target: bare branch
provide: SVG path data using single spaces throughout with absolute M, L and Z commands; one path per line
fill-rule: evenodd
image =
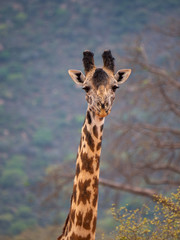
M 137 128 L 141 128 L 142 130 L 142 128 L 153 131 L 154 132 L 170 133 L 177 135 L 180 135 L 180 130 L 178 129 L 167 127 L 161 127 L 145 123 L 140 123 L 142 124 L 135 124 L 133 125 Z
M 168 149 L 180 149 L 180 142 L 175 143 L 173 142 L 160 142 L 160 140 L 157 144 L 158 149 L 159 148 Z
M 163 87 L 163 84 L 162 83 L 158 83 L 158 84 L 160 91 L 160 92 L 168 105 L 169 105 L 170 108 L 176 115 L 180 117 L 180 112 L 177 107 L 179 105 L 173 101 L 172 100 L 166 93 Z
M 153 199 L 153 195 L 158 193 L 156 191 L 152 189 L 136 187 L 132 185 L 124 183 L 121 183 L 109 180 L 104 178 L 100 178 L 99 180 L 99 184 L 103 186 L 110 187 L 110 188 L 119 190 L 127 192 L 134 194 L 136 194 Z M 73 180 L 74 176 L 72 173 L 66 174 L 68 173 L 60 173 L 58 177 L 60 179 L 64 179 L 64 182 L 67 184 L 71 181 Z M 64 184 L 58 183 L 58 181 L 56 181 L 54 182 L 55 186 L 55 191 L 50 194 L 46 199 L 46 200 L 51 198 L 55 193 L 59 192 L 60 189 L 64 187 Z M 53 172 L 51 175 L 47 177 L 46 185 L 48 182 L 52 182 L 52 179 L 52 178 L 56 176 L 57 177 L 56 173 L 54 174 Z M 50 180 L 51 178 L 51 181 L 48 180 Z M 60 169 L 59 167 L 58 169 Z M 56 170 L 54 171 L 56 172 Z M 57 190 L 58 188 L 58 192 Z
M 146 65 L 142 63 L 143 66 L 150 72 L 157 75 L 169 80 L 170 83 L 177 88 L 180 89 L 180 82 L 179 82 L 173 78 L 173 77 L 168 74 L 166 70 L 159 68 L 156 67 L 151 65 Z
M 145 69 L 150 72 L 158 76 L 158 77 L 162 77 L 162 78 L 167 80 L 175 87 L 180 90 L 180 82 L 173 78 L 166 70 L 159 67 L 154 66 L 148 63 L 148 58 L 146 53 L 145 50 L 144 46 L 141 44 L 135 49 L 138 49 L 138 55 L 142 58 L 142 62 L 139 58 L 136 57 L 135 59 L 133 58 L 127 58 L 126 60 L 129 62 L 135 63 L 142 67 L 144 69 Z
M 166 184 L 171 185 L 175 185 L 179 186 L 180 185 L 180 181 L 176 181 L 167 179 L 155 180 L 150 179 L 148 176 L 144 176 L 144 178 L 145 182 L 151 185 L 162 185 Z
M 140 168 L 148 168 L 155 171 L 165 170 L 174 172 L 178 174 L 180 174 L 180 168 L 177 166 L 173 166 L 169 164 L 155 165 L 153 164 L 155 163 L 147 163 L 145 164 L 140 166 Z
M 157 136 L 156 132 L 162 132 L 167 133 L 168 131 L 175 134 L 179 135 L 180 131 L 177 129 L 166 128 L 160 127 L 156 127 L 152 125 L 148 124 L 135 124 L 131 126 L 131 129 L 133 129 L 139 132 L 140 130 L 147 129 L 152 131 L 143 131 L 142 134 L 151 137 L 152 140 L 153 138 L 153 145 L 158 148 L 167 149 L 179 149 L 180 147 L 180 142 L 174 142 L 168 141 L 170 142 L 161 141 L 159 137 Z
M 175 38 L 180 36 L 179 21 L 180 20 L 175 19 L 171 19 L 168 24 L 166 28 L 162 28 L 156 25 L 153 25 L 152 28 L 154 30 L 158 33 L 160 33 L 164 35 L 168 35 L 167 36 Z
M 137 194 L 143 196 L 148 197 L 152 199 L 153 199 L 154 194 L 156 194 L 156 191 L 151 189 L 145 188 L 136 187 L 129 184 L 115 182 L 107 179 L 101 178 L 100 177 L 99 183 L 104 186 L 111 187 L 111 188 L 116 189 L 127 192 L 134 194 Z

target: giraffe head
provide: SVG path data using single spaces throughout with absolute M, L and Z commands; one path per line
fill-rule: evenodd
M 110 50 L 106 50 L 102 55 L 104 66 L 101 68 L 97 68 L 94 63 L 94 55 L 92 52 L 88 51 L 83 52 L 83 60 L 85 75 L 79 70 L 68 70 L 69 74 L 75 83 L 81 86 L 85 90 L 86 94 L 86 99 L 88 103 L 89 107 L 94 113 L 100 117 L 106 117 L 110 113 L 115 96 L 115 92 L 119 85 L 125 82 L 128 78 L 131 72 L 131 69 L 123 69 L 119 70 L 114 75 L 114 59 L 112 55 Z

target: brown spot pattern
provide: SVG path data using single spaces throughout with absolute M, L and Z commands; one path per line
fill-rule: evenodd
M 104 124 L 102 124 L 100 128 L 101 132 L 103 131 Z
M 84 130 L 85 138 L 86 136 L 86 141 L 92 152 L 94 152 L 94 148 L 95 146 L 94 141 L 90 133 L 87 129 L 87 126 L 85 126 L 83 132 Z
M 74 233 L 73 232 L 70 238 L 70 240 L 90 240 L 91 239 L 91 235 L 89 233 L 86 237 L 82 237 Z
M 78 178 L 80 171 L 80 169 L 79 162 L 76 167 L 76 174 L 77 178 Z
M 82 141 L 83 141 L 81 136 L 79 147 L 80 151 L 82 146 Z
M 90 179 L 88 180 L 83 181 L 85 182 L 80 181 L 78 185 L 79 187 L 79 193 L 78 206 L 80 203 L 81 202 L 85 205 L 87 201 L 90 202 L 90 200 L 91 192 L 88 190 L 87 189 L 90 185 L 91 181 Z
M 93 202 L 92 203 L 95 208 L 97 203 L 98 197 L 98 182 L 99 182 L 97 177 L 94 177 L 94 182 L 92 186 L 94 190 Z
M 71 212 L 71 219 L 74 224 L 75 214 L 75 209 L 72 209 Z
M 92 174 L 93 174 L 94 171 L 93 166 L 93 158 L 88 158 L 88 157 L 87 153 L 83 153 L 82 151 L 81 155 L 82 165 L 82 170 L 84 170 Z
M 73 198 L 72 198 L 76 204 L 77 193 L 76 195 L 76 189 L 77 185 L 75 184 L 73 187 Z
M 92 185 L 93 188 L 96 189 L 98 188 L 98 183 L 99 181 L 97 177 L 95 177 L 93 178 L 94 182 Z
M 69 225 L 68 232 L 70 232 L 72 227 L 72 223 L 70 219 L 69 221 Z
M 73 195 L 72 193 L 71 197 L 71 201 L 70 201 L 72 205 Z
M 88 124 L 91 124 L 92 120 L 91 121 L 91 116 L 89 111 L 87 111 L 87 118 Z
M 76 168 L 76 177 L 78 178 L 80 172 L 80 168 L 79 163 L 77 163 Z
M 95 158 L 97 166 L 96 165 L 96 170 L 100 169 L 99 168 L 100 160 L 100 156 L 99 156 L 96 154 Z
M 92 200 L 92 204 L 95 208 L 97 206 L 98 196 L 98 178 L 94 176 L 92 185 L 93 189 L 93 199 L 91 200 L 91 190 L 87 190 L 91 183 L 91 179 L 83 181 L 82 180 L 78 182 L 79 193 L 78 200 L 77 197 L 77 185 L 75 184 L 73 188 L 73 195 L 72 200 L 79 205 L 81 202 L 85 205 Z M 83 229 L 90 230 L 92 221 L 92 233 L 95 233 L 96 227 L 97 218 L 95 215 L 93 218 L 93 210 L 91 209 L 85 213 L 83 218 L 83 213 L 80 212 L 77 214 L 75 209 L 71 209 L 69 216 L 66 221 L 65 226 L 63 232 L 68 234 L 72 228 L 72 226 L 75 222 L 75 215 L 76 217 L 76 226 L 83 226 Z M 100 160 L 100 156 L 96 155 L 96 156 L 90 158 L 87 153 L 80 152 L 82 153 L 77 153 L 77 159 L 81 156 L 82 165 L 82 170 L 78 162 L 76 168 L 76 177 L 78 178 L 80 171 L 84 170 L 92 174 L 94 173 L 93 161 L 97 162 L 96 163 L 96 170 L 100 169 L 99 168 Z M 94 152 L 95 146 L 97 151 L 101 149 L 101 141 L 96 146 L 93 138 L 88 130 L 86 125 L 84 125 L 83 136 L 81 137 L 79 149 L 81 150 L 85 146 L 84 141 L 86 141 L 88 145 L 92 152 Z M 80 235 L 73 233 L 67 239 L 74 240 L 91 240 L 91 235 L 89 234 L 85 237 L 80 236 Z M 96 117 L 94 111 L 92 116 L 88 110 L 87 115 L 87 120 L 88 124 L 92 124 L 92 117 Z M 98 129 L 95 124 L 93 127 L 93 135 L 98 139 L 99 135 L 98 133 Z M 100 131 L 103 132 L 103 123 L 100 127 Z M 65 235 L 62 235 L 57 239 L 61 239 Z M 102 136 L 99 137 L 102 141 Z
M 100 141 L 97 145 L 96 150 L 99 151 L 101 147 L 101 143 Z
M 86 230 L 90 230 L 90 225 L 92 220 L 93 214 L 93 212 L 91 208 L 88 212 L 87 210 L 85 217 L 84 216 L 83 226 Z
M 76 216 L 76 220 L 77 218 L 76 222 L 76 226 L 79 226 L 77 225 L 82 226 L 83 215 L 80 211 Z
M 96 225 L 97 217 L 95 216 L 93 220 L 93 225 L 92 232 L 94 233 L 96 229 Z
M 98 189 L 94 194 L 93 202 L 93 206 L 96 207 L 97 202 L 98 198 Z
M 98 133 L 97 126 L 95 124 L 93 128 L 93 133 L 96 138 L 98 138 Z

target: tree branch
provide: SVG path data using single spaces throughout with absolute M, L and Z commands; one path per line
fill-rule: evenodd
M 150 130 L 154 132 L 157 132 L 170 133 L 177 135 L 180 135 L 180 130 L 178 129 L 167 127 L 163 127 L 155 126 L 150 124 L 144 123 L 140 124 L 136 124 L 134 125 L 137 129 L 137 127 L 142 129 L 143 128 L 147 130 Z
M 145 50 L 144 46 L 141 41 L 140 44 L 139 42 L 137 47 L 136 45 L 135 51 L 137 54 L 137 55 L 134 60 L 134 58 L 127 58 L 127 61 L 135 63 L 142 67 L 144 69 L 145 69 L 153 74 L 160 76 L 164 79 L 166 79 L 175 87 L 180 90 L 180 82 L 178 81 L 169 74 L 166 70 L 159 67 L 154 66 L 149 63 L 148 60 L 147 54 Z M 141 61 L 139 58 L 140 56 L 142 59 Z
M 173 166 L 169 164 L 155 165 L 152 163 L 148 164 L 150 163 L 145 164 L 138 167 L 142 168 L 148 168 L 152 170 L 158 171 L 162 170 L 166 170 L 174 172 L 178 174 L 180 174 L 180 168 L 177 166 Z
M 170 142 L 158 142 L 157 145 L 158 148 L 169 149 L 180 149 L 180 142 L 175 143 L 173 142 L 168 143 Z
M 145 175 L 144 179 L 147 184 L 154 185 L 162 185 L 166 184 L 171 185 L 175 185 L 179 186 L 180 185 L 180 181 L 175 181 L 167 179 L 157 180 L 153 180 L 146 176 Z
M 170 109 L 178 116 L 180 117 L 180 112 L 177 107 L 179 105 L 171 100 L 173 99 L 170 99 L 169 97 L 166 93 L 163 87 L 163 84 L 162 83 L 158 83 L 158 84 L 160 91 L 160 92 L 168 105 L 169 105 Z
M 136 194 L 153 199 L 154 194 L 156 194 L 156 191 L 151 189 L 136 187 L 129 184 L 120 183 L 106 179 L 102 178 L 100 178 L 99 183 L 103 186 L 112 187 L 110 188 L 116 189 L 127 192 L 134 194 Z

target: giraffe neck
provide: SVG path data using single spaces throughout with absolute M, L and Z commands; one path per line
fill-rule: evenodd
M 86 117 L 82 128 L 80 144 L 78 150 L 76 166 L 76 174 L 74 180 L 73 193 L 72 195 L 70 211 L 63 230 L 63 234 L 57 240 L 95 240 L 95 235 L 97 214 L 98 196 L 99 167 L 101 148 L 102 135 L 103 131 L 104 118 L 100 118 L 96 115 L 89 109 L 87 109 Z

